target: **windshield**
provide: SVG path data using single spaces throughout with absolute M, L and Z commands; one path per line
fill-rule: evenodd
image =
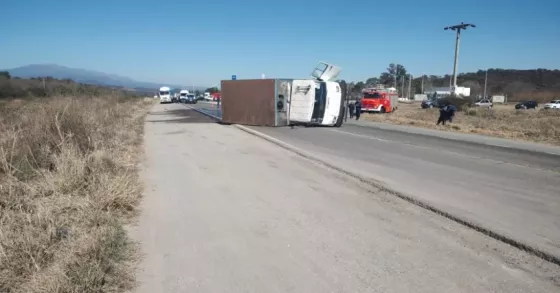
M 187 95 L 188 94 L 184 93 L 179 94 L 184 97 L 187 96 Z
M 161 91 L 158 93 L 162 96 L 164 95 L 168 95 L 171 93 L 168 91 Z
M 193 94 L 186 95 L 190 98 L 194 98 L 196 96 L 194 94 Z
M 381 98 L 381 95 L 379 93 L 375 92 L 376 93 L 364 93 L 364 94 L 363 98 L 366 99 L 377 99 Z

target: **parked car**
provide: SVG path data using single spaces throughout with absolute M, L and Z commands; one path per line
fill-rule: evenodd
M 492 101 L 488 100 L 479 100 L 481 101 L 477 101 L 474 105 L 478 107 L 492 107 L 493 105 Z
M 538 108 L 538 103 L 535 101 L 522 101 L 515 105 L 515 109 L 534 109 Z
M 544 109 L 560 109 L 560 99 L 556 100 L 552 100 L 551 102 L 547 103 L 544 105 Z
M 423 100 L 421 104 L 421 108 L 425 109 L 430 108 L 438 107 L 439 105 L 437 100 Z

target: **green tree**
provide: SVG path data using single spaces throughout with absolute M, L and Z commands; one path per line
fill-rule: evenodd
M 219 89 L 216 87 L 212 87 L 208 88 L 204 91 L 209 93 L 211 94 L 219 92 Z
M 196 97 L 200 96 L 201 94 L 200 90 L 195 90 L 194 94 L 195 94 Z
M 360 81 L 355 84 L 351 90 L 352 93 L 361 93 L 361 92 L 365 87 L 365 86 L 364 82 Z
M 374 86 L 378 84 L 379 84 L 380 79 L 376 77 L 370 77 L 372 78 L 368 78 L 365 83 L 368 86 Z
M 379 80 L 380 82 L 381 83 L 387 86 L 391 86 L 395 84 L 395 76 L 396 78 L 396 82 L 398 88 L 401 84 L 404 76 L 405 79 L 408 76 L 406 68 L 402 65 L 400 64 L 391 63 L 388 67 L 386 71 L 386 72 L 381 73 Z
M 11 79 L 11 76 L 9 72 L 7 71 L 0 71 L 0 77 L 5 77 L 7 79 Z

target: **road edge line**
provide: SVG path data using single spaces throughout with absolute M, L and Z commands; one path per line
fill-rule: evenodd
M 560 257 L 554 255 L 550 253 L 521 242 L 510 237 L 494 231 L 481 225 L 454 215 L 427 202 L 405 194 L 388 187 L 383 183 L 372 180 L 323 160 L 309 153 L 289 144 L 258 131 L 254 130 L 242 125 L 234 124 L 233 126 L 245 132 L 275 144 L 302 157 L 353 178 L 361 182 L 388 193 L 410 203 L 435 213 L 464 226 L 479 232 L 494 239 L 509 245 L 545 260 L 560 266 Z

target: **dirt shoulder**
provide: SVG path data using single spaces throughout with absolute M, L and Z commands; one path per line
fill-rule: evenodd
M 56 97 L 6 102 L 0 103 L 0 292 L 120 292 L 132 288 L 134 277 L 130 265 L 135 257 L 135 245 L 129 239 L 123 227 L 135 214 L 141 193 L 136 164 L 140 158 L 144 118 L 153 101 L 115 96 L 94 97 Z
M 363 120 L 382 122 L 448 131 L 479 134 L 497 137 L 542 143 L 560 146 L 560 111 L 548 110 L 515 110 L 513 105 L 497 105 L 490 109 L 484 108 L 470 108 L 466 110 L 457 112 L 453 122 L 445 125 L 435 125 L 439 115 L 439 109 L 421 109 L 420 104 L 416 103 L 411 104 L 399 103 L 399 109 L 393 113 L 385 114 L 363 114 Z

